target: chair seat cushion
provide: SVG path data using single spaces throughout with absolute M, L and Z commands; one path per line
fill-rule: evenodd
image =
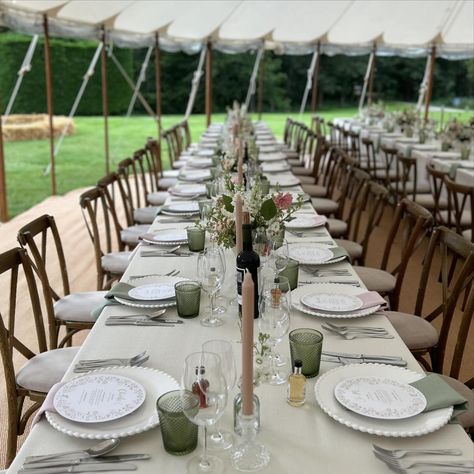
M 299 179 L 301 184 L 304 184 L 311 185 L 315 184 L 316 180 L 314 176 L 302 175 L 298 175 L 297 178 Z
M 91 311 L 102 304 L 107 291 L 92 291 L 90 292 L 80 292 L 67 295 L 59 300 L 54 305 L 55 316 L 58 320 L 76 322 L 88 322 L 93 323 L 96 321 L 91 316 Z
M 471 223 L 472 217 L 471 211 L 467 210 L 464 210 L 461 216 L 460 223 L 462 227 L 470 227 Z M 449 219 L 448 220 L 449 215 L 447 210 L 446 210 L 439 212 L 442 223 L 447 224 Z M 450 224 L 454 227 L 456 220 L 455 222 L 454 212 L 452 212 Z
M 348 253 L 352 261 L 356 260 L 362 257 L 363 251 L 363 247 L 358 243 L 354 241 L 343 239 L 334 239 L 336 244 L 341 247 L 345 249 Z
M 433 210 L 435 207 L 435 200 L 432 194 L 416 194 L 415 198 L 415 202 L 419 204 L 429 210 Z M 413 196 L 409 196 L 410 200 Z
M 416 189 L 417 193 L 422 193 L 426 194 L 431 193 L 431 188 L 429 182 L 425 180 L 420 180 L 417 184 Z M 408 194 L 413 193 L 414 187 L 414 182 L 410 181 L 406 182 L 405 191 Z M 402 187 L 400 184 L 399 188 L 399 192 L 402 192 Z
M 121 240 L 126 244 L 137 244 L 139 240 L 139 236 L 148 232 L 150 226 L 147 224 L 143 224 L 139 225 L 135 225 L 122 230 L 121 231 Z
M 170 194 L 166 191 L 156 191 L 158 192 L 153 192 L 148 194 L 147 197 L 147 201 L 153 206 L 159 206 L 165 203 L 165 201 L 169 198 Z
M 354 269 L 365 285 L 369 291 L 376 291 L 380 293 L 386 294 L 391 292 L 395 289 L 396 283 L 396 277 L 386 271 L 374 268 L 362 266 L 353 266 Z
M 179 170 L 181 168 L 186 165 L 186 160 L 177 160 L 173 162 L 172 168 L 175 169 Z
M 454 378 L 444 375 L 440 375 L 444 381 L 448 384 L 468 401 L 468 406 L 467 411 L 456 417 L 456 420 L 461 424 L 464 429 L 466 429 L 474 427 L 474 394 L 473 390 L 460 381 Z
M 330 234 L 333 238 L 340 237 L 344 236 L 346 234 L 348 227 L 346 222 L 342 221 L 343 220 L 329 218 L 327 221 L 328 229 Z
M 121 252 L 112 252 L 101 257 L 101 261 L 102 267 L 104 270 L 114 274 L 123 274 L 125 271 L 129 263 L 129 258 L 132 252 L 126 251 Z
M 375 177 L 378 179 L 387 179 L 387 175 L 385 167 L 384 169 L 377 169 L 375 172 Z M 389 180 L 393 181 L 399 179 L 395 170 L 389 170 L 388 177 Z
M 428 349 L 436 345 L 439 338 L 437 331 L 428 321 L 416 315 L 394 311 L 386 311 L 385 314 L 401 338 L 410 350 Z
M 162 173 L 163 178 L 177 178 L 180 171 L 179 169 L 174 169 L 172 170 L 164 170 Z
M 311 199 L 311 203 L 318 214 L 322 214 L 327 215 L 332 214 L 337 211 L 339 205 L 336 201 L 326 198 L 320 198 L 316 197 Z
M 71 364 L 80 347 L 68 347 L 47 351 L 39 354 L 28 360 L 25 364 L 18 372 L 16 376 L 16 381 L 18 385 L 28 390 L 47 393 L 54 384 L 60 382 L 66 371 Z
M 293 174 L 300 176 L 311 176 L 311 178 L 313 174 L 313 170 L 312 168 L 308 168 L 301 166 L 294 166 L 291 171 L 292 171 Z
M 152 206 L 148 206 L 140 208 L 134 210 L 134 221 L 141 224 L 149 224 L 153 223 L 159 209 L 158 207 Z
M 326 197 L 327 195 L 327 187 L 322 185 L 314 184 L 306 184 L 302 184 L 303 191 L 310 195 L 312 197 Z
M 160 178 L 158 182 L 159 188 L 162 189 L 166 190 L 171 187 L 172 187 L 177 184 L 178 179 L 176 178 Z
M 288 159 L 295 160 L 300 160 L 300 156 L 298 152 L 291 150 L 285 150 L 284 152 Z
M 468 241 L 472 241 L 472 232 L 471 230 L 467 230 L 462 232 L 463 237 L 467 239 Z

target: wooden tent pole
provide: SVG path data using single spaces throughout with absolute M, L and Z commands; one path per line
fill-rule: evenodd
M 109 128 L 108 124 L 109 108 L 108 96 L 107 73 L 107 60 L 106 35 L 105 26 L 102 26 L 102 37 L 103 47 L 101 53 L 101 65 L 102 87 L 102 105 L 104 121 L 104 135 L 105 157 L 105 169 L 107 175 L 110 171 L 109 139 Z
M 373 49 L 373 58 L 371 66 L 370 74 L 369 79 L 368 102 L 369 108 L 372 104 L 373 87 L 375 75 L 376 59 L 376 45 L 374 42 Z
M 47 106 L 49 121 L 50 160 L 51 190 L 52 195 L 56 195 L 57 193 L 56 183 L 54 145 L 54 129 L 53 124 L 54 106 L 53 97 L 52 74 L 51 56 L 50 47 L 49 36 L 48 19 L 46 13 L 43 17 L 44 41 L 45 72 L 47 102 Z
M 156 105 L 156 110 L 158 130 L 158 140 L 161 135 L 161 121 L 162 107 L 161 84 L 161 58 L 159 44 L 159 35 L 157 31 L 155 34 L 155 83 Z
M 433 45 L 431 51 L 431 58 L 427 90 L 425 100 L 425 108 L 424 121 L 427 122 L 429 117 L 429 111 L 430 103 L 432 95 L 433 81 L 435 63 L 436 55 L 436 47 L 437 46 Z
M 2 125 L 2 116 L 1 114 L 2 106 L 0 102 L 0 222 L 6 222 L 8 219 L 7 190 L 6 192 L 6 178 L 4 158 L 3 136 Z
M 206 70 L 206 76 L 205 99 L 206 125 L 208 128 L 211 123 L 212 117 L 212 67 L 213 53 L 212 44 L 209 40 L 207 43 Z
M 311 112 L 313 113 L 316 111 L 318 103 L 318 92 L 319 94 L 318 87 L 319 81 L 320 63 L 321 59 L 320 48 L 320 40 L 317 46 L 317 57 L 316 61 L 315 70 L 313 74 L 312 94 L 311 103 Z
M 264 73 L 265 69 L 264 65 L 265 59 L 265 52 L 263 52 L 260 64 L 259 72 L 258 93 L 258 103 L 257 107 L 259 120 L 261 120 L 263 109 L 264 84 Z

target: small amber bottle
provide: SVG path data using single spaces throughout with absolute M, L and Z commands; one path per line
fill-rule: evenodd
M 293 373 L 289 376 L 288 380 L 287 399 L 288 404 L 297 407 L 302 406 L 305 402 L 306 377 L 302 373 L 302 361 L 297 358 L 294 362 L 294 366 Z

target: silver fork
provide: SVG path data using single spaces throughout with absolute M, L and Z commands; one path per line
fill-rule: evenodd
M 440 455 L 450 455 L 457 456 L 462 455 L 462 451 L 459 449 L 395 449 L 391 450 L 380 446 L 373 443 L 373 448 L 380 453 L 380 454 L 389 458 L 396 459 L 402 458 L 409 455 L 423 455 L 427 454 Z
M 395 337 L 389 334 L 383 334 L 374 332 L 352 331 L 338 331 L 326 326 L 322 325 L 321 327 L 329 332 L 331 332 L 340 336 L 347 340 L 352 340 L 358 338 L 375 338 L 388 339 L 392 339 Z
M 315 231 L 317 232 L 313 232 L 305 231 L 307 232 L 299 231 L 291 231 L 287 229 L 285 229 L 285 232 L 287 232 L 297 237 L 303 237 L 307 234 L 311 235 L 312 236 L 326 236 L 329 235 L 325 232 Z
M 406 470 L 414 468 L 423 467 L 429 468 L 434 467 L 442 467 L 457 468 L 461 469 L 466 468 L 474 468 L 474 461 L 424 461 L 410 462 L 406 464 L 402 464 L 400 460 L 384 456 L 377 451 L 374 451 L 375 456 L 380 460 L 384 462 L 388 467 L 397 469 Z
M 336 276 L 352 276 L 351 272 L 348 270 L 323 270 L 317 269 L 312 271 L 308 270 L 309 273 L 316 277 L 321 277 L 321 278 L 325 277 Z
M 118 365 L 123 366 L 130 366 L 132 367 L 139 366 L 146 362 L 149 358 L 145 351 L 129 359 L 106 359 L 84 360 L 78 362 L 75 366 L 73 371 L 76 373 L 86 372 L 95 369 L 105 367 Z
M 332 323 L 326 320 L 324 324 L 336 330 L 364 330 L 378 332 L 386 333 L 388 331 L 387 330 L 381 327 L 361 326 L 351 326 L 337 325 Z M 375 444 L 373 449 L 377 449 Z
M 151 274 L 137 275 L 129 276 L 129 280 L 133 280 L 139 278 L 151 277 L 158 276 L 177 276 L 180 272 L 180 270 L 176 270 L 176 269 L 164 274 Z

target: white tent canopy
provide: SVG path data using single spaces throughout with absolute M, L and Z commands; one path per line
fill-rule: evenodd
M 145 0 L 0 0 L 0 22 L 15 30 L 29 34 L 41 34 L 42 14 L 48 15 L 51 34 L 57 36 L 98 39 L 104 25 L 111 39 L 117 46 L 132 47 L 145 47 L 153 44 L 155 33 L 160 33 L 160 47 L 164 50 L 198 52 L 205 42 L 212 41 L 214 47 L 226 52 L 239 52 L 260 47 L 264 42 L 265 48 L 288 54 L 307 54 L 313 52 L 315 43 L 320 42 L 323 53 L 367 54 L 375 41 L 378 54 L 392 54 L 424 57 L 431 46 L 436 44 L 439 56 L 453 59 L 474 57 L 474 2 L 470 0 L 390 0 L 378 1 L 368 0 L 312 1 L 236 0 L 217 1 L 207 0 Z

